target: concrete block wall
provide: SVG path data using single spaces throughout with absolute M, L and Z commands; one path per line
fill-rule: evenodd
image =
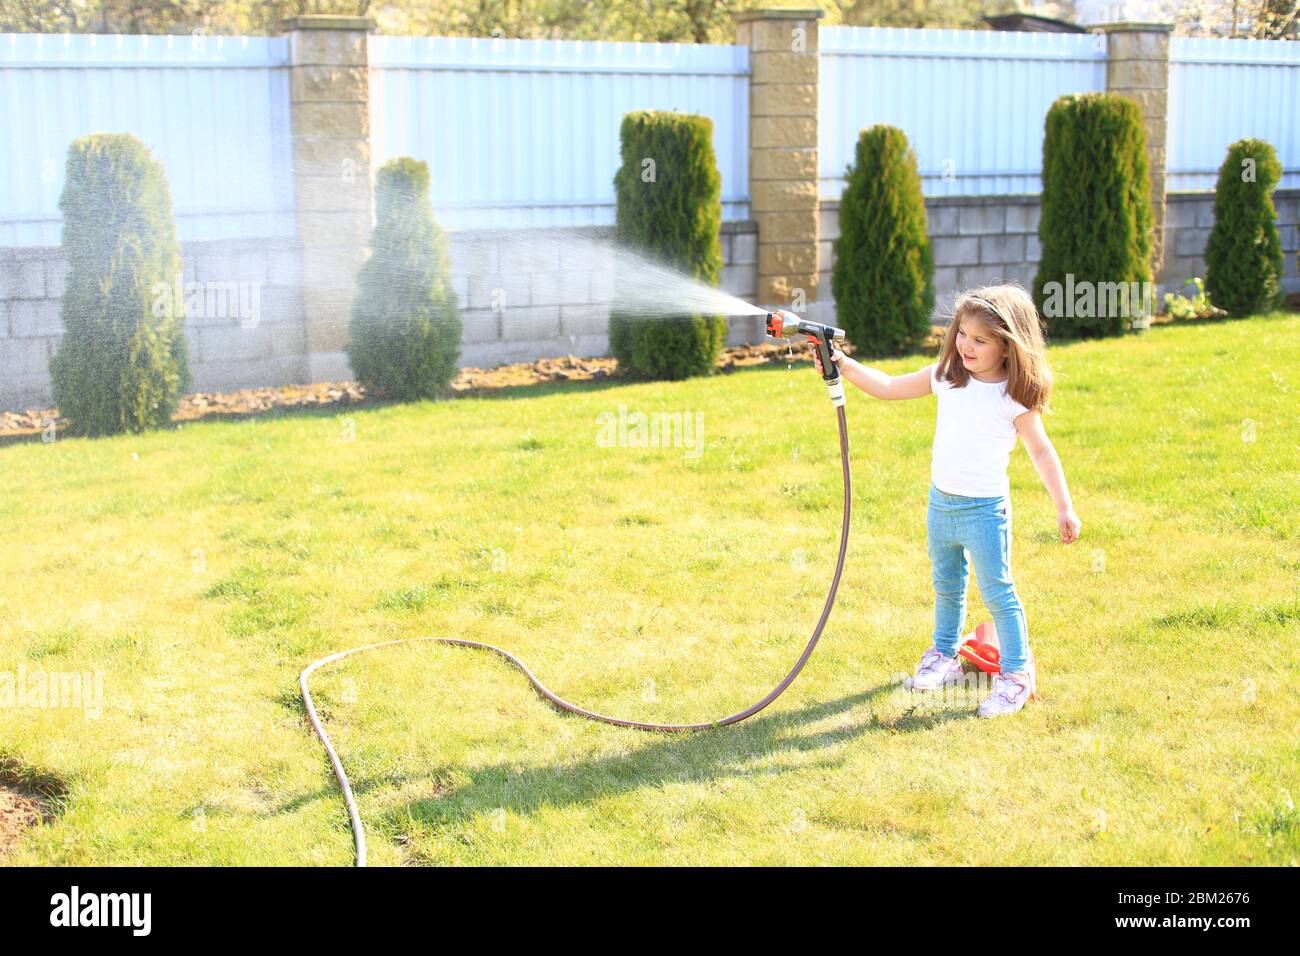
M 294 239 L 195 241 L 182 246 L 181 296 L 187 295 L 186 284 L 199 282 L 210 305 L 195 309 L 186 322 L 193 390 L 201 391 L 288 384 L 307 380 L 306 343 L 302 309 L 301 254 Z M 62 336 L 61 299 L 67 264 L 60 247 L 0 248 L 0 400 L 0 411 L 47 407 L 53 401 L 48 366 Z M 244 295 L 245 314 L 240 313 L 239 285 Z M 218 296 L 208 300 L 207 290 Z
M 613 267 L 597 251 L 614 236 L 610 229 L 457 232 L 450 234 L 451 273 L 464 321 L 461 365 L 482 367 L 565 354 L 588 356 L 608 354 L 608 317 L 614 289 Z M 314 380 L 303 305 L 304 291 L 301 247 L 294 239 L 194 241 L 182 246 L 183 281 L 219 285 L 250 283 L 258 285 L 258 316 L 251 326 L 236 313 L 190 316 L 186 322 L 194 390 L 209 391 L 292 384 Z M 934 197 L 925 203 L 935 262 L 936 322 L 944 320 L 958 291 L 975 285 L 1014 280 L 1031 289 L 1039 257 L 1039 200 L 1036 196 Z M 66 264 L 59 247 L 0 248 L 0 410 L 46 407 L 52 400 L 47 364 L 61 336 L 60 300 Z M 1213 193 L 1169 193 L 1165 269 L 1158 281 L 1158 300 L 1192 276 L 1204 276 L 1204 247 L 1213 223 Z M 758 223 L 747 220 L 722 224 L 723 290 L 751 303 L 758 299 Z M 810 318 L 835 322 L 831 279 L 835 240 L 840 236 L 838 202 L 823 202 L 819 214 L 819 298 L 806 309 Z M 1279 190 L 1274 195 L 1285 258 L 1285 291 L 1300 292 L 1296 257 L 1300 234 L 1300 190 Z M 762 325 L 757 319 L 733 319 L 728 344 L 763 341 Z M 584 267 L 562 262 L 553 239 L 563 235 L 566 251 L 591 242 L 594 256 L 574 256 Z
M 48 395 L 48 361 L 61 334 L 60 301 L 63 290 L 64 262 L 58 248 L 0 249 L 0 409 L 17 409 L 43 402 Z
M 1040 256 L 1038 235 L 1040 204 L 1038 195 L 935 197 L 926 200 L 927 221 L 933 256 L 936 293 L 935 322 L 945 321 L 957 294 L 964 289 L 979 285 L 1016 281 L 1030 290 Z M 834 300 L 831 282 L 834 259 L 834 241 L 840 237 L 839 202 L 822 202 L 819 253 L 819 299 L 813 311 L 829 322 L 834 319 Z
M 449 248 L 453 285 L 461 305 L 464 327 L 461 366 L 481 367 L 558 355 L 592 356 L 608 354 L 608 318 L 614 294 L 613 262 L 608 250 L 615 230 L 607 229 L 464 231 L 450 234 Z M 719 287 L 733 295 L 753 303 L 757 285 L 757 224 L 750 220 L 723 223 L 721 236 L 724 266 Z M 732 320 L 729 344 L 762 341 L 762 325 L 756 320 Z
M 482 367 L 566 354 L 587 356 L 608 354 L 608 317 L 614 290 L 612 260 L 598 251 L 614 237 L 610 229 L 458 232 L 450 235 L 451 271 L 464 322 L 461 365 Z M 331 342 L 314 351 L 305 318 L 304 299 L 313 290 L 304 280 L 302 248 L 296 239 L 189 242 L 182 247 L 182 284 L 198 283 L 201 290 L 245 287 L 245 304 L 257 303 L 256 316 L 242 316 L 232 299 L 224 308 L 197 310 L 186 317 L 193 391 L 216 391 L 320 381 L 320 368 L 333 365 L 338 379 L 351 374 Z M 48 365 L 62 335 L 61 300 L 66 263 L 60 247 L 0 248 L 0 411 L 45 408 L 53 402 Z M 757 225 L 750 220 L 722 224 L 723 290 L 754 302 L 757 272 Z M 761 341 L 764 330 L 756 318 L 732 321 L 730 344 Z M 573 256 L 584 268 L 560 261 L 559 249 L 577 253 L 582 243 L 592 243 L 592 255 Z
M 957 293 L 969 287 L 1015 280 L 1031 291 L 1040 255 L 1039 237 L 1040 204 L 1038 195 L 1017 196 L 941 197 L 926 199 L 928 227 L 935 264 L 936 322 L 945 322 Z M 1158 308 L 1163 306 L 1163 293 L 1181 290 L 1184 279 L 1205 274 L 1204 248 L 1213 224 L 1213 192 L 1169 193 L 1163 271 L 1156 278 Z M 820 299 L 809 308 L 810 315 L 830 323 L 835 319 L 831 275 L 834 263 L 834 240 L 840 236 L 838 202 L 822 202 L 819 251 Z M 1283 288 L 1287 293 L 1300 291 L 1296 259 L 1300 225 L 1300 190 L 1277 190 L 1274 196 L 1285 259 Z
M 296 239 L 195 242 L 183 246 L 183 264 L 186 282 L 197 282 L 206 288 L 234 284 L 257 289 L 256 314 L 247 319 L 232 308 L 186 317 L 193 391 L 217 391 L 298 383 L 310 380 L 307 362 L 308 344 L 303 305 L 302 254 Z
M 1179 291 L 1184 280 L 1205 276 L 1204 250 L 1214 223 L 1214 192 L 1172 192 L 1167 195 L 1165 267 L 1160 291 Z M 1300 275 L 1297 271 L 1297 248 L 1300 243 L 1300 189 L 1278 189 L 1273 195 L 1284 258 L 1283 290 L 1287 293 L 1300 292 Z M 1191 294 L 1190 286 L 1183 294 Z

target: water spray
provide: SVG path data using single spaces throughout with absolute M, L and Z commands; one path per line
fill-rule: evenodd
M 823 378 L 837 415 L 843 492 L 842 522 L 836 564 L 820 616 L 803 651 L 788 673 L 766 696 L 742 710 L 717 719 L 698 723 L 656 723 L 633 720 L 598 713 L 568 702 L 547 688 L 521 660 L 500 647 L 476 641 L 446 637 L 420 637 L 380 642 L 345 650 L 312 662 L 300 674 L 299 685 L 308 720 L 325 749 L 344 799 L 354 840 L 356 866 L 363 867 L 367 861 L 365 833 L 350 783 L 331 739 L 322 726 L 309 689 L 309 677 L 321 667 L 358 653 L 405 644 L 424 642 L 488 651 L 508 661 L 520 670 L 538 693 L 561 711 L 603 723 L 645 731 L 672 733 L 704 731 L 739 723 L 765 709 L 791 685 L 810 658 L 824 630 L 835 601 L 846 558 L 851 512 L 851 478 L 844 392 L 838 368 L 831 358 L 833 342 L 845 340 L 841 329 L 804 320 L 787 311 L 767 312 L 767 333 L 775 338 L 788 338 L 802 334 L 815 342 L 820 354 Z M 744 302 L 745 314 L 762 313 Z

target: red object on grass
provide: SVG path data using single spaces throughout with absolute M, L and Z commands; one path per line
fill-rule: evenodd
M 996 630 L 992 620 L 979 625 L 973 633 L 966 638 L 959 647 L 958 654 L 984 673 L 995 674 L 1000 672 L 1000 652 Z

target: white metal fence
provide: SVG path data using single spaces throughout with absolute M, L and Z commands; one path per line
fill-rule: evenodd
M 69 143 L 79 136 L 96 131 L 132 132 L 165 164 L 181 239 L 294 235 L 286 38 L 0 34 L 0 246 L 54 245 L 62 239 L 59 207 Z
M 433 205 L 446 228 L 564 226 L 613 223 L 615 207 L 613 178 L 619 163 L 619 127 L 624 114 L 646 108 L 705 114 L 714 122 L 714 146 L 721 175 L 724 220 L 748 217 L 748 49 L 736 46 L 461 38 L 370 37 L 372 154 L 375 165 L 399 155 L 411 156 L 429 162 Z
M 674 109 L 712 117 L 726 220 L 748 217 L 748 50 L 735 46 L 372 36 L 369 40 L 373 166 L 403 154 L 430 164 L 434 206 L 446 228 L 566 226 L 612 223 L 620 118 L 634 109 Z M 0 247 L 59 243 L 59 207 L 68 143 L 97 129 L 138 134 L 166 166 L 182 240 L 294 235 L 287 45 L 286 38 L 0 35 Z M 829 27 L 821 30 L 819 169 L 821 197 L 838 198 L 860 130 L 876 122 L 903 128 L 918 157 L 927 196 L 1039 192 L 1044 116 L 1056 96 L 1105 88 L 1106 49 L 1103 35 Z M 1212 189 L 1228 143 L 1245 136 L 1264 138 L 1274 145 L 1286 171 L 1281 186 L 1300 188 L 1300 43 L 1172 38 L 1168 111 L 1168 189 Z
M 861 130 L 879 122 L 901 128 L 916 153 L 926 196 L 1039 193 L 1044 118 L 1054 99 L 1064 94 L 1105 89 L 1106 47 L 1105 35 L 842 27 L 827 27 L 820 30 L 819 129 L 820 194 L 823 199 L 838 199 Z
M 1172 191 L 1213 189 L 1229 143 L 1248 137 L 1264 139 L 1274 147 L 1284 170 L 1280 188 L 1300 187 L 1300 43 L 1281 41 L 1250 41 L 1175 37 L 1171 38 L 1167 144 L 1167 188 Z

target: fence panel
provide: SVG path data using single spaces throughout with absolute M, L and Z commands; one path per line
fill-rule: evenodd
M 840 27 L 826 27 L 820 31 L 819 134 L 820 197 L 837 200 L 843 190 L 846 166 L 852 161 L 859 131 L 879 122 L 903 129 L 917 157 L 926 196 L 1034 193 L 1041 191 L 1041 159 L 1044 118 L 1053 101 L 1062 94 L 1106 89 L 1106 43 L 1104 35 L 1055 33 Z
M 372 154 L 374 165 L 404 154 L 430 163 L 432 202 L 444 227 L 451 229 L 612 224 L 615 212 L 613 178 L 619 163 L 619 126 L 624 113 L 649 108 L 704 114 L 714 121 L 714 146 L 722 179 L 723 219 L 742 219 L 748 216 L 748 50 L 737 46 L 470 38 L 370 36 Z
M 1267 140 L 1276 150 L 1284 172 L 1279 188 L 1300 188 L 1300 43 L 1285 41 L 1239 40 L 1173 37 L 1171 41 L 1168 110 L 1167 188 L 1171 191 L 1213 189 L 1228 146 L 1239 139 L 1251 137 Z
M 61 241 L 61 215 L 57 205 L 63 186 L 68 145 L 74 138 L 90 132 L 130 132 L 139 137 L 165 166 L 181 240 L 294 235 L 289 119 L 288 50 L 286 38 L 0 34 L 0 247 L 56 245 Z

